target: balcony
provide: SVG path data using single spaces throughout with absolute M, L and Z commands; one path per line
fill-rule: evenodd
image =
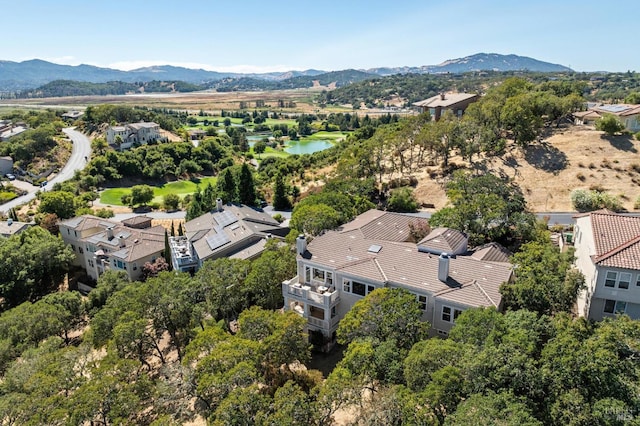
M 290 280 L 283 282 L 283 294 L 288 295 L 305 302 L 309 302 L 325 308 L 330 308 L 336 305 L 339 301 L 339 293 L 334 287 L 328 288 L 313 281 L 310 285 L 302 284 L 298 282 L 298 278 L 297 276 Z

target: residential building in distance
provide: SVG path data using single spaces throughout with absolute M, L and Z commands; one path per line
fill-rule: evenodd
M 17 234 L 27 229 L 31 225 L 28 223 L 15 221 L 9 218 L 5 221 L 0 221 L 0 235 L 7 238 L 15 234 Z
M 587 124 L 592 124 L 598 119 L 607 114 L 613 115 L 624 125 L 625 129 L 631 132 L 636 132 L 640 131 L 640 105 L 620 104 L 593 104 L 588 106 L 587 111 L 582 111 L 573 113 L 574 119 L 574 123 L 578 125 Z
M 66 112 L 61 115 L 62 118 L 68 121 L 74 121 L 78 119 L 85 114 L 84 113 L 83 111 L 73 110 L 69 110 L 71 111 Z
M 575 265 L 584 275 L 586 288 L 578 297 L 577 304 L 578 314 L 593 320 L 599 320 L 619 314 L 625 313 L 634 319 L 640 319 L 640 217 L 625 216 L 606 210 L 600 210 L 576 216 L 573 236 L 576 256 Z
M 264 249 L 268 238 L 284 238 L 289 232 L 289 227 L 281 227 L 279 223 L 268 214 L 244 205 L 224 204 L 219 198 L 216 202 L 216 209 L 189 221 L 184 224 L 185 232 L 183 236 L 170 237 L 171 252 L 171 258 L 174 270 L 186 272 L 194 272 L 199 269 L 206 260 L 226 257 L 244 259 L 252 259 L 258 257 Z
M 404 289 L 414 294 L 423 312 L 422 318 L 431 324 L 431 335 L 447 336 L 461 311 L 476 307 L 492 307 L 502 310 L 502 300 L 499 288 L 501 284 L 512 280 L 512 268 L 506 250 L 497 244 L 486 245 L 472 252 L 467 250 L 467 236 L 459 231 L 446 228 L 435 228 L 417 244 L 410 241 L 410 224 L 427 220 L 420 218 L 375 210 L 371 210 L 360 215 L 337 230 L 327 232 L 308 243 L 302 234 L 297 240 L 297 276 L 282 283 L 285 309 L 295 311 L 308 320 L 309 334 L 322 335 L 325 351 L 332 347 L 339 322 L 357 301 L 376 289 L 384 287 Z
M 159 125 L 153 122 L 140 122 L 138 123 L 128 124 L 120 126 L 111 126 L 107 129 L 106 138 L 108 144 L 116 149 L 120 150 L 129 149 L 135 144 L 143 145 L 152 141 L 156 141 L 160 139 L 160 129 Z M 118 136 L 122 142 L 118 146 Z
M 64 242 L 70 245 L 75 255 L 74 265 L 80 266 L 86 270 L 88 276 L 95 280 L 104 272 L 111 269 L 125 271 L 131 280 L 136 280 L 141 277 L 143 265 L 147 262 L 153 262 L 159 257 L 163 256 L 165 247 L 165 229 L 161 226 L 138 229 L 126 226 L 122 223 L 104 219 L 90 215 L 84 215 L 79 217 L 64 220 L 59 223 L 60 234 Z
M 2 120 L 4 124 L 0 124 L 0 141 L 6 141 L 15 136 L 19 135 L 27 130 L 27 125 L 24 123 L 16 123 L 16 124 Z
M 0 177 L 4 177 L 7 174 L 9 174 L 13 172 L 13 161 L 12 157 L 8 156 L 4 156 L 0 157 Z
M 461 117 L 468 106 L 472 103 L 478 100 L 479 96 L 477 94 L 463 93 L 443 93 L 424 100 L 413 103 L 413 106 L 417 108 L 420 112 L 429 112 L 432 120 L 438 121 L 446 110 L 452 111 L 456 117 Z

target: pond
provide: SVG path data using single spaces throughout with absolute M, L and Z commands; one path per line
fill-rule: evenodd
M 328 140 L 318 139 L 310 139 L 312 140 L 300 141 L 288 141 L 284 149 L 284 151 L 290 154 L 310 154 L 324 150 L 329 148 L 334 145 Z
M 311 154 L 332 147 L 333 145 L 329 140 L 321 139 L 307 139 L 309 140 L 287 141 L 285 146 L 284 151 L 290 154 Z M 254 134 L 252 135 L 247 135 L 247 141 L 252 148 L 256 141 L 259 141 L 272 135 L 269 134 Z

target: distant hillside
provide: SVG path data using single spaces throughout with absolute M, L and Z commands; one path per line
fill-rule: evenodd
M 342 71 L 336 71 L 314 75 L 304 75 L 296 76 L 280 81 L 245 77 L 237 78 L 229 78 L 214 82 L 212 82 L 207 86 L 223 92 L 232 91 L 267 90 L 278 90 L 291 89 L 310 88 L 317 84 L 324 86 L 335 84 L 335 87 L 342 87 L 354 83 L 369 79 L 376 78 L 376 75 L 356 70 L 346 70 Z
M 557 64 L 550 63 L 523 56 L 513 55 L 504 55 L 492 53 L 480 53 L 470 56 L 457 59 L 450 59 L 438 65 L 428 67 L 430 73 L 460 73 L 474 71 L 515 71 L 524 70 L 534 72 L 572 72 L 570 68 Z
M 348 70 L 328 72 L 312 69 L 304 71 L 295 71 L 245 74 L 208 71 L 201 69 L 191 69 L 166 65 L 146 67 L 129 71 L 124 71 L 87 65 L 70 66 L 56 64 L 36 59 L 22 62 L 0 61 L 0 91 L 12 92 L 39 87 L 56 80 L 69 80 L 96 83 L 105 83 L 115 81 L 129 83 L 155 81 L 182 81 L 194 84 L 208 84 L 214 86 L 216 82 L 221 82 L 219 86 L 224 90 L 267 90 L 271 88 L 288 88 L 311 87 L 314 79 L 324 86 L 335 82 L 338 87 L 371 78 L 372 75 L 383 76 L 398 74 L 460 73 L 472 71 L 510 71 L 525 70 L 535 72 L 563 72 L 572 70 L 561 65 L 553 64 L 522 56 L 479 53 L 468 57 L 448 60 L 438 65 L 428 65 L 417 67 L 375 68 L 367 70 Z M 280 83 L 284 84 L 261 84 L 260 81 Z
M 202 90 L 203 86 L 177 81 L 156 81 L 133 83 L 129 83 L 117 81 L 102 83 L 96 83 L 68 80 L 56 80 L 32 90 L 25 90 L 20 92 L 17 97 L 20 98 L 35 98 L 54 97 L 77 96 L 86 96 L 123 95 L 129 93 L 159 93 L 182 92 L 190 92 Z
M 364 71 L 382 76 L 398 74 L 429 74 L 452 73 L 462 73 L 476 71 L 520 71 L 543 72 L 572 72 L 570 68 L 560 65 L 546 62 L 527 57 L 510 54 L 506 55 L 491 53 L 478 53 L 478 54 L 456 59 L 451 59 L 437 65 L 428 65 L 417 67 L 385 67 L 368 69 Z

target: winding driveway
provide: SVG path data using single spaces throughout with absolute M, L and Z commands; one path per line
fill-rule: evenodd
M 66 128 L 62 130 L 73 142 L 72 154 L 68 162 L 58 174 L 49 181 L 48 187 L 56 183 L 60 183 L 70 179 L 74 176 L 76 170 L 83 170 L 87 163 L 86 158 L 89 157 L 91 150 L 91 142 L 87 136 L 73 128 Z M 40 188 L 33 187 L 28 194 L 18 197 L 4 204 L 0 205 L 0 212 L 6 213 L 11 209 L 28 202 L 35 198 L 37 193 Z

